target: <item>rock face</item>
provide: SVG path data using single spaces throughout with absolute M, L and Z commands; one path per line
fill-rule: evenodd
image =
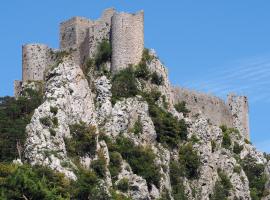
M 83 73 L 80 67 L 71 61 L 67 61 L 60 64 L 49 72 L 47 76 L 45 96 L 45 102 L 36 109 L 30 123 L 26 128 L 28 135 L 26 143 L 25 157 L 28 159 L 31 164 L 36 164 L 47 165 L 53 169 L 57 170 L 64 173 L 69 177 L 74 179 L 76 178 L 73 172 L 69 169 L 63 167 L 63 162 L 70 162 L 66 154 L 64 138 L 66 137 L 70 137 L 69 129 L 69 125 L 81 121 L 83 121 L 89 124 L 96 125 L 96 115 L 93 98 L 93 94 L 90 92 L 87 81 L 84 77 Z M 57 114 L 51 112 L 52 108 L 57 108 Z

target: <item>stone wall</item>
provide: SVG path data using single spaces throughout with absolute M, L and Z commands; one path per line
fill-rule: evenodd
M 22 47 L 22 61 L 23 69 L 22 67 L 23 75 L 23 82 L 28 81 L 33 81 L 31 80 L 39 81 L 44 80 L 44 73 L 51 63 L 52 54 L 51 56 L 53 50 L 46 45 L 42 44 L 27 44 Z
M 20 80 L 15 80 L 14 83 L 14 96 L 16 99 L 20 96 L 22 89 L 22 83 L 24 83 Z
M 199 93 L 199 92 L 186 89 L 177 87 L 177 88 L 172 89 L 174 90 L 174 103 L 185 101 L 188 109 L 191 111 L 191 115 L 201 114 L 202 115 L 209 119 L 212 124 L 220 126 L 221 125 L 226 125 L 229 127 L 233 127 L 233 123 L 231 111 L 229 106 L 221 99 L 217 97 L 203 93 Z
M 250 140 L 249 120 L 249 111 L 248 100 L 246 96 L 238 96 L 234 94 L 229 94 L 227 98 L 227 103 L 232 113 L 233 122 L 233 126 L 239 130 L 241 135 L 243 135 L 246 139 Z
M 142 10 L 136 14 L 120 13 L 115 13 L 112 18 L 112 41 L 111 39 L 112 45 L 112 71 L 115 72 L 127 67 L 130 64 L 137 64 L 141 61 L 142 54 L 144 47 L 144 14 Z

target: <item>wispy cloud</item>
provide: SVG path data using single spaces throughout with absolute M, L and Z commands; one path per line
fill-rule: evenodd
M 249 59 L 235 61 L 231 63 L 227 63 L 227 65 L 218 67 L 217 69 L 213 70 L 205 76 L 199 79 L 192 81 L 183 83 L 183 86 L 189 88 L 203 91 L 217 95 L 223 97 L 225 97 L 228 93 L 233 92 L 243 95 L 247 95 L 251 103 L 262 101 L 270 104 L 270 55 L 266 55 Z

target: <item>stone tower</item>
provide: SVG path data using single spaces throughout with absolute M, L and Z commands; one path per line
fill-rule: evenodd
M 232 113 L 233 121 L 233 126 L 239 130 L 241 135 L 245 137 L 246 139 L 250 140 L 249 120 L 249 111 L 248 100 L 246 96 L 238 96 L 234 94 L 229 94 L 227 98 L 227 103 Z
M 124 68 L 128 67 L 129 64 L 137 64 L 141 61 L 142 54 L 144 47 L 144 13 L 145 12 L 141 11 L 135 14 L 123 13 L 115 13 L 112 18 L 112 36 L 111 40 L 112 48 L 112 72 L 116 72 Z
M 44 72 L 47 67 L 48 67 L 50 58 L 50 54 L 51 50 L 47 45 L 41 44 L 27 44 L 22 47 L 22 61 L 23 61 L 22 65 L 23 65 L 22 69 L 23 77 L 22 75 L 23 82 L 28 81 L 40 81 L 44 80 Z

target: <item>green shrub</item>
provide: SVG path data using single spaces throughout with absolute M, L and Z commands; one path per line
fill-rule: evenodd
M 214 153 L 216 149 L 216 142 L 213 140 L 211 140 L 211 143 L 212 153 Z
M 216 184 L 215 184 L 213 193 L 210 197 L 209 199 L 212 200 L 227 200 L 229 195 L 229 193 L 232 188 L 231 182 L 230 181 L 226 174 L 220 170 L 218 170 L 219 180 L 217 180 Z
M 52 136 L 56 136 L 56 132 L 53 128 L 49 128 L 49 131 Z
M 27 96 L 22 96 L 17 99 L 10 97 L 0 97 L 0 148 L 0 162 L 3 161 L 7 162 L 12 160 L 19 156 L 19 152 L 16 150 L 17 146 L 23 147 L 25 142 L 26 137 L 26 133 L 25 131 L 26 125 L 30 123 L 31 118 L 35 108 L 36 108 L 42 103 L 43 99 L 41 92 L 29 89 L 26 89 L 25 92 Z
M 121 154 L 115 151 L 111 152 L 110 153 L 110 160 L 109 169 L 111 176 L 114 181 L 118 178 L 117 177 L 121 170 L 122 159 Z
M 45 126 L 50 127 L 51 125 L 51 120 L 49 116 L 45 116 L 47 117 L 43 117 L 39 119 L 40 123 L 44 125 Z
M 91 167 L 100 178 L 105 178 L 106 176 L 106 160 L 104 156 L 103 155 L 99 155 L 98 159 L 93 161 L 92 160 Z
M 222 147 L 230 150 L 232 143 L 230 136 L 231 132 L 232 134 L 232 129 L 228 129 L 225 125 L 220 126 L 221 129 L 223 134 Z
M 248 178 L 249 182 L 249 186 L 251 190 L 251 195 L 252 199 L 261 199 L 263 196 L 265 188 L 265 184 L 267 180 L 266 175 L 264 172 L 265 166 L 262 164 L 258 164 L 256 163 L 256 159 L 251 156 L 252 155 L 248 155 L 242 160 L 241 164 L 244 171 Z
M 54 114 L 55 116 L 58 112 L 58 108 L 56 107 L 50 106 L 50 112 Z
M 164 81 L 163 76 L 158 74 L 157 72 L 153 72 L 151 75 L 151 83 L 154 84 L 158 85 L 158 86 L 163 84 Z
M 117 185 L 117 189 L 123 192 L 127 192 L 129 188 L 129 180 L 126 178 L 124 178 L 120 180 Z
M 95 56 L 95 63 L 98 68 L 99 71 L 101 65 L 104 63 L 105 63 L 111 59 L 111 55 L 112 51 L 111 46 L 109 41 L 104 39 L 105 40 L 102 40 L 99 44 L 97 48 L 97 52 Z
M 112 81 L 112 90 L 111 88 L 112 94 L 112 103 L 114 104 L 116 101 L 121 99 L 122 98 L 134 97 L 135 96 L 138 94 L 137 82 L 132 67 L 131 67 L 124 69 L 119 72 L 113 76 Z
M 75 158 L 84 156 L 86 155 L 91 156 L 95 154 L 97 141 L 96 143 L 96 128 L 92 126 L 88 126 L 86 123 L 82 122 L 78 123 L 80 124 L 75 124 L 70 126 L 70 131 L 72 138 L 66 138 L 65 141 L 67 151 L 68 155 Z
M 150 53 L 149 49 L 146 49 L 146 47 L 143 51 L 142 58 L 141 62 L 148 63 L 150 63 L 154 58 L 154 56 L 152 55 L 150 55 Z
M 54 126 L 54 127 L 58 127 L 59 123 L 58 122 L 58 118 L 57 117 L 53 117 L 52 122 Z
M 147 65 L 144 63 L 140 62 L 136 67 L 135 65 L 135 76 L 136 78 L 140 78 L 146 80 L 146 81 L 149 80 L 150 76 L 150 72 Z
M 193 144 L 199 143 L 200 141 L 198 137 L 194 134 L 193 134 L 190 139 L 190 140 L 192 143 Z
M 69 189 L 69 181 L 65 178 L 63 174 L 57 173 L 47 168 L 38 166 L 32 167 L 26 165 L 18 166 L 10 164 L 0 164 L 0 195 L 1 199 L 63 199 L 69 199 L 70 197 L 68 187 Z
M 234 173 L 240 174 L 241 170 L 241 166 L 234 166 L 234 170 L 233 168 Z
M 197 152 L 193 149 L 193 147 L 191 143 L 189 143 L 185 145 L 180 147 L 179 152 L 179 162 L 183 167 L 183 171 L 185 176 L 189 179 L 193 179 L 198 178 L 199 174 L 199 170 L 198 170 L 200 166 L 200 159 Z
M 114 200 L 133 200 L 129 197 L 126 197 L 125 195 L 117 193 L 116 191 L 112 190 L 110 190 L 111 195 L 111 199 Z
M 240 154 L 243 149 L 243 146 L 240 145 L 236 142 L 234 142 L 233 152 L 236 154 Z
M 171 161 L 170 164 L 170 178 L 172 189 L 172 195 L 174 198 L 175 199 L 184 200 L 188 200 L 187 196 L 186 196 L 184 187 L 183 182 L 184 170 L 182 165 L 177 161 Z
M 186 115 L 190 112 L 186 107 L 186 102 L 184 101 L 180 102 L 178 102 L 178 103 L 174 105 L 175 109 L 179 112 L 183 113 L 184 116 L 188 116 Z
M 166 146 L 173 148 L 177 146 L 181 140 L 186 140 L 187 138 L 187 126 L 184 120 L 179 120 L 170 113 L 167 111 L 159 107 L 156 103 L 156 102 L 160 97 L 160 92 L 156 91 L 152 91 L 151 93 L 143 93 L 142 95 L 147 102 L 148 102 L 149 108 L 149 113 L 151 117 L 154 124 L 157 135 L 157 141 L 161 143 Z
M 244 139 L 245 143 L 248 144 L 252 144 L 248 139 Z
M 140 118 L 138 118 L 138 119 L 135 123 L 133 128 L 133 132 L 136 134 L 139 134 L 143 132 L 143 128 Z
M 160 176 L 160 167 L 155 164 L 155 155 L 151 148 L 149 147 L 137 146 L 130 140 L 126 138 L 122 137 L 118 137 L 116 140 L 116 143 L 112 143 L 108 142 L 107 144 L 110 152 L 119 152 L 123 158 L 124 159 L 128 162 L 131 167 L 133 172 L 138 175 L 143 177 L 147 182 L 149 186 L 152 184 L 159 186 Z

